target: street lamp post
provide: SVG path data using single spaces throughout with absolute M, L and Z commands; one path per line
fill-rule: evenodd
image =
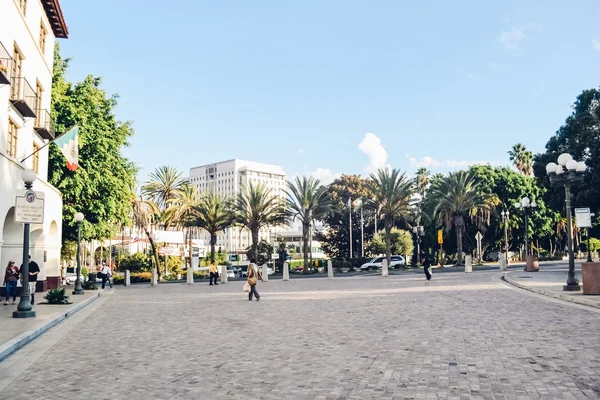
M 524 213 L 525 231 L 525 251 L 526 259 L 529 254 L 528 226 L 528 209 L 532 209 L 537 207 L 537 203 L 534 201 L 530 201 L 529 197 L 523 197 L 520 202 L 515 203 L 515 208 L 519 209 L 523 209 Z
M 81 273 L 80 247 L 81 237 L 81 225 L 84 219 L 84 215 L 79 212 L 75 214 L 75 220 L 77 224 L 77 228 L 78 236 L 77 243 L 76 266 L 76 277 L 75 286 L 74 290 L 72 294 L 75 295 L 83 295 L 84 291 L 82 287 L 80 279 Z
M 509 263 L 508 258 L 508 253 L 509 249 L 508 240 L 508 229 L 509 215 L 510 215 L 508 210 L 503 210 L 501 213 L 502 218 L 504 227 L 504 232 L 505 252 L 505 256 L 506 266 L 507 268 Z
M 424 236 L 424 227 L 420 225 L 420 217 L 417 217 L 417 225 L 413 227 L 413 233 L 415 234 L 417 247 L 417 266 L 420 266 L 420 250 L 421 236 Z
M 567 153 L 563 153 L 558 158 L 558 165 L 552 161 L 546 165 L 546 170 L 552 183 L 564 186 L 565 190 L 565 203 L 567 218 L 568 249 L 569 257 L 569 270 L 566 285 L 562 286 L 564 291 L 580 291 L 579 282 L 575 275 L 574 254 L 573 245 L 571 201 L 571 185 L 575 182 L 582 181 L 586 166 L 584 162 L 578 162 L 573 159 L 571 155 Z
M 29 278 L 29 250 L 30 228 L 30 223 L 24 223 L 23 246 L 23 261 L 21 269 L 22 281 L 22 289 L 19 303 L 16 311 L 13 312 L 13 318 L 29 318 L 36 317 L 36 312 L 32 310 L 32 305 L 30 301 Z M 24 182 L 25 189 L 28 191 L 32 191 L 33 183 L 36 179 L 36 174 L 34 170 L 26 169 L 22 171 L 21 177 Z

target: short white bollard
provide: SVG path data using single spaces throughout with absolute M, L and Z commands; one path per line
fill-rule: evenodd
M 385 277 L 389 275 L 387 259 L 384 259 L 382 262 L 382 276 Z
M 329 260 L 327 262 L 328 274 L 328 278 L 334 278 L 334 276 L 332 262 L 333 261 Z
M 158 278 L 157 273 L 155 268 L 153 268 L 152 271 L 151 284 L 152 286 L 157 285 L 158 281 Z
M 220 269 L 220 282 L 222 283 L 226 283 L 228 282 L 227 271 L 227 267 L 224 265 L 219 267 Z
M 283 267 L 283 281 L 289 281 L 289 264 L 286 262 L 284 262 Z
M 129 286 L 131 285 L 130 276 L 130 270 L 126 270 L 125 273 L 124 286 Z
M 194 283 L 193 268 L 188 268 L 187 273 L 187 284 L 192 284 Z
M 261 266 L 262 273 L 261 271 L 262 277 L 262 281 L 264 282 L 268 282 L 268 268 L 267 264 L 263 264 L 262 268 Z
M 472 271 L 472 258 L 470 255 L 466 255 L 468 256 L 465 256 L 465 273 L 471 273 Z

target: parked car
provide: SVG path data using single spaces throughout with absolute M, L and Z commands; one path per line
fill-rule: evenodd
M 235 274 L 236 275 L 234 271 L 232 270 L 227 270 L 227 278 L 235 278 Z
M 75 284 L 76 280 L 76 274 L 67 274 L 66 277 L 66 284 L 68 285 Z M 84 283 L 85 279 L 83 275 L 81 275 L 80 278 L 80 280 L 82 284 Z
M 360 267 L 362 271 L 368 271 L 376 269 L 382 269 L 383 260 L 386 258 L 383 256 L 382 257 L 378 257 L 374 259 L 369 262 L 364 264 Z M 406 262 L 403 256 L 397 255 L 391 255 L 391 263 L 390 268 L 395 268 L 402 265 L 406 265 Z

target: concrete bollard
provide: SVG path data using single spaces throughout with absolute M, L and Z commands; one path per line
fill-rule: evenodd
M 499 261 L 500 271 L 507 271 L 507 265 L 506 260 L 504 254 L 502 254 L 500 259 Z
M 468 256 L 465 256 L 465 273 L 471 273 L 472 271 L 472 258 L 470 255 L 466 255 Z
M 284 262 L 283 267 L 283 281 L 289 281 L 289 264 L 286 262 Z
M 333 261 L 329 260 L 327 262 L 328 274 L 328 278 L 334 278 L 332 262 Z
M 131 285 L 130 276 L 130 270 L 127 270 L 125 271 L 124 286 L 129 286 Z
M 382 276 L 385 277 L 389 275 L 387 260 L 388 259 L 384 259 L 382 262 Z
M 193 268 L 188 268 L 187 273 L 187 284 L 192 284 L 194 283 Z
M 226 283 L 228 282 L 227 271 L 227 267 L 223 265 L 224 266 L 220 266 L 220 273 L 221 277 L 220 282 L 222 283 Z
M 153 268 L 152 271 L 151 284 L 152 286 L 157 285 L 158 281 L 158 278 L 157 273 L 155 268 Z
M 268 282 L 268 268 L 267 264 L 263 264 L 261 268 L 261 270 L 262 278 L 263 282 Z

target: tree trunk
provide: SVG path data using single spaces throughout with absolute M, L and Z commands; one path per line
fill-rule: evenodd
M 464 219 L 461 217 L 455 217 L 454 222 L 455 227 L 456 231 L 457 243 L 457 265 L 462 265 L 463 242 L 462 238 L 464 226 Z
M 308 252 L 309 246 L 308 242 L 309 240 L 309 224 L 305 223 L 303 225 L 303 230 L 302 234 L 303 238 L 303 250 L 304 266 L 303 271 L 305 274 L 308 273 L 308 268 L 309 256 Z
M 216 233 L 211 233 L 210 236 L 211 257 L 210 261 L 212 262 L 214 259 L 215 261 L 215 248 L 217 240 L 217 236 Z
M 158 254 L 155 243 L 150 233 L 146 228 L 145 232 L 151 246 L 154 258 L 156 265 L 157 275 L 159 280 L 162 274 L 160 268 L 160 264 Z
M 391 265 L 391 237 L 392 221 L 386 218 L 385 225 L 385 243 L 386 257 L 388 268 L 389 269 Z
M 258 229 L 251 231 L 252 241 L 250 259 L 254 259 L 255 262 L 258 263 L 258 253 L 257 255 L 258 249 L 259 233 Z

